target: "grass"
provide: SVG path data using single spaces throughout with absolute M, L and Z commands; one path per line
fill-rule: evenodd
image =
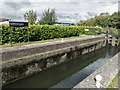
M 118 88 L 118 80 L 120 73 L 120 71 L 119 71 L 115 78 L 113 80 L 108 87 L 108 90 L 111 88 Z
M 56 38 L 54 39 L 50 39 L 38 41 L 33 41 L 27 42 L 15 43 L 13 42 L 12 46 L 13 45 L 14 46 L 19 45 L 32 44 L 37 43 L 41 43 L 53 41 L 61 40 L 63 38 Z M 82 38 L 86 36 L 72 36 L 74 37 L 69 37 L 63 39 L 69 39 Z M 6 43 L 2 45 L 0 45 L 0 47 L 6 47 L 10 46 L 10 43 Z

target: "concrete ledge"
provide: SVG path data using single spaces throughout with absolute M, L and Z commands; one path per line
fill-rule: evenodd
M 120 56 L 120 52 L 113 57 L 105 64 L 100 68 L 90 75 L 85 79 L 81 82 L 75 86 L 74 85 L 73 89 L 76 88 L 96 88 L 95 83 L 95 79 L 94 79 L 97 74 L 100 74 L 102 77 L 102 81 L 101 82 L 102 88 L 107 88 L 109 85 L 111 81 L 112 83 L 112 81 L 118 72 L 118 56 Z
M 6 60 L 18 58 L 31 55 L 45 52 L 54 50 L 59 49 L 65 48 L 68 47 L 77 45 L 86 43 L 91 42 L 93 42 L 99 40 L 105 40 L 105 36 L 98 36 L 94 38 L 82 39 L 83 40 L 79 39 L 71 40 L 63 42 L 57 42 L 45 44 L 37 46 L 31 47 L 25 47 L 27 48 L 23 47 L 25 48 L 15 49 L 14 48 L 11 50 L 3 50 L 2 53 L 2 61 L 6 61 Z

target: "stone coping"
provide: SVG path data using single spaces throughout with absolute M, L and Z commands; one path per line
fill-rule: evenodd
M 75 41 L 84 40 L 88 39 L 97 38 L 105 37 L 106 36 L 98 35 L 100 36 L 90 35 L 85 36 L 87 37 L 82 38 L 68 39 L 67 41 L 65 38 L 63 43 L 62 40 L 52 41 L 50 41 L 42 43 L 35 43 L 31 44 L 19 45 L 21 46 L 17 45 L 12 47 L 0 47 L 0 48 L 2 51 L 3 52 L 8 52 L 18 50 L 29 49 L 34 48 L 47 46 L 57 44 L 62 44 Z M 93 36 L 95 37 L 92 37 Z
M 21 48 L 17 48 L 9 49 L 4 51 L 3 49 L 2 54 L 2 60 L 5 61 L 11 59 L 18 58 L 31 55 L 45 52 L 55 50 L 64 48 L 78 45 L 82 44 L 87 43 L 93 42 L 99 40 L 105 40 L 105 36 L 97 36 L 93 38 L 87 38 L 83 39 L 77 38 L 79 39 L 73 39 L 67 40 L 63 42 L 60 41 L 58 42 L 59 41 L 53 42 L 48 43 L 48 42 L 38 45 L 30 47 L 31 46 Z
M 112 81 L 117 74 L 118 72 L 118 63 L 119 59 L 118 56 L 120 56 L 120 52 L 114 56 L 106 63 L 101 67 L 94 72 L 82 81 L 80 83 L 73 87 L 73 89 L 76 88 L 96 88 L 95 83 L 95 76 L 98 74 L 102 76 L 102 77 L 101 86 L 102 84 L 101 88 L 107 88 L 109 85 L 111 81 L 112 83 Z

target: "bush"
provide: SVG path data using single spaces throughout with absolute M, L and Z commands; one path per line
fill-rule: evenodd
M 120 29 L 118 29 L 110 27 L 109 28 L 107 27 L 102 29 L 106 32 L 107 31 L 109 32 L 107 33 L 119 34 L 120 34 Z
M 97 31 L 101 31 L 103 29 L 99 27 L 80 26 L 59 26 L 51 25 L 53 26 L 47 25 L 32 25 L 30 26 L 29 27 L 29 36 L 30 34 L 29 39 L 31 41 L 37 41 L 49 39 L 58 38 L 62 38 L 74 36 L 79 36 L 81 34 L 93 35 L 97 35 L 97 33 L 93 32 L 88 32 L 84 31 L 84 29 L 88 29 Z M 11 28 L 12 32 L 12 40 L 17 43 L 20 42 L 27 42 L 28 37 L 27 28 L 25 27 L 19 27 L 15 28 L 17 27 L 13 28 L 13 27 Z M 9 43 L 10 41 L 10 34 L 9 25 L 2 25 L 2 41 L 3 45 L 5 43 Z

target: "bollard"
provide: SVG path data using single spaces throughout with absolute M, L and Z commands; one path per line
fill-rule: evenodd
M 102 80 L 102 76 L 98 74 L 98 75 L 95 76 L 96 82 L 96 87 L 99 88 L 102 86 L 100 82 Z
M 96 36 L 92 35 L 92 39 L 93 38 Z
M 62 37 L 62 42 L 64 42 L 63 38 Z

